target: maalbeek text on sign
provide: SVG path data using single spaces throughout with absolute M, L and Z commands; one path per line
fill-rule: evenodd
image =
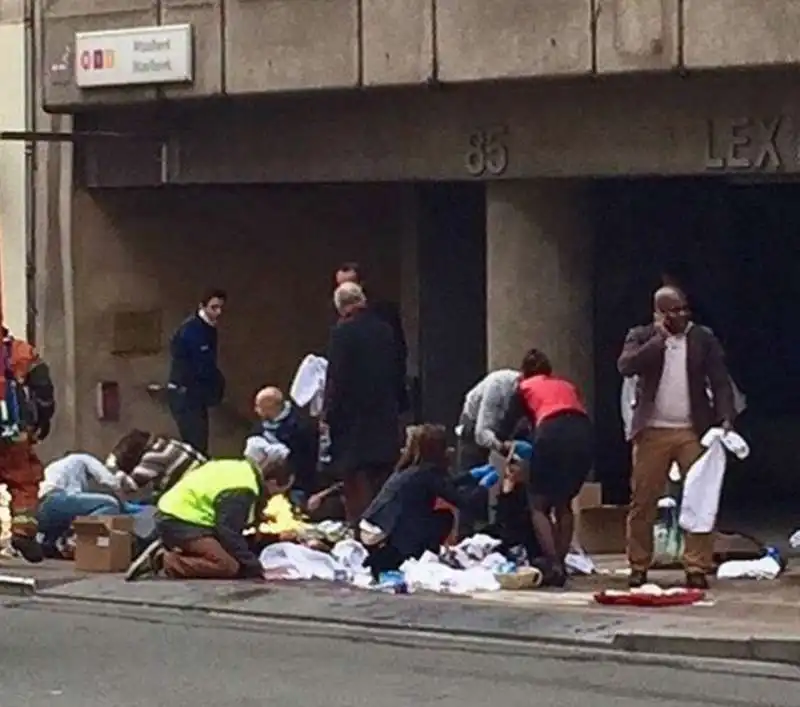
M 75 41 L 76 53 L 75 77 L 77 85 L 84 89 L 172 83 L 187 83 L 193 80 L 192 30 L 190 25 L 172 25 L 77 33 Z

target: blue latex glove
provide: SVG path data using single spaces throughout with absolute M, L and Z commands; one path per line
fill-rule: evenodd
M 487 464 L 485 465 L 476 467 L 470 470 L 469 472 L 473 479 L 479 481 L 486 477 L 489 474 L 496 471 L 495 467 L 491 464 Z
M 493 469 L 479 481 L 479 486 L 485 488 L 489 488 L 493 486 L 498 482 L 500 478 L 498 472 L 494 469 Z
M 524 462 L 529 462 L 532 458 L 534 449 L 532 444 L 527 441 L 513 441 L 512 453 L 514 457 Z
M 123 511 L 127 514 L 135 514 L 140 512 L 145 506 L 142 504 L 130 502 L 124 502 L 123 507 Z

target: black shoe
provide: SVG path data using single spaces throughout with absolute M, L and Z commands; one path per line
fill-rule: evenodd
M 688 572 L 686 575 L 685 587 L 689 589 L 700 590 L 708 590 L 710 586 L 705 573 L 699 572 Z
M 11 540 L 11 547 L 18 552 L 24 559 L 30 563 L 42 563 L 44 556 L 41 546 L 36 538 L 32 537 L 17 535 L 12 535 Z
M 64 559 L 62 554 L 55 544 L 48 543 L 41 546 L 44 559 Z
M 628 587 L 632 589 L 637 589 L 643 586 L 648 583 L 648 579 L 647 572 L 638 570 L 632 570 L 629 577 L 628 582 Z
M 564 588 L 567 582 L 567 575 L 563 566 L 559 563 L 548 562 L 542 572 L 542 585 L 547 587 L 560 588 Z
M 125 581 L 134 581 L 145 578 L 158 576 L 163 568 L 163 562 L 164 548 L 160 540 L 155 540 L 132 562 L 127 571 L 125 577 Z

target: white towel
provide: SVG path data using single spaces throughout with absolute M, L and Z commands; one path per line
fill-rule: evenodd
M 706 433 L 701 441 L 706 450 L 690 469 L 685 478 L 679 521 L 679 525 L 685 531 L 691 533 L 710 533 L 714 530 L 726 467 L 726 449 L 742 460 L 749 455 L 749 447 L 743 438 L 735 432 L 726 432 L 720 428 L 712 428 Z
M 290 388 L 290 397 L 301 407 L 309 406 L 309 410 L 312 415 L 318 415 L 322 409 L 328 363 L 326 358 L 310 354 L 303 359 L 297 370 Z

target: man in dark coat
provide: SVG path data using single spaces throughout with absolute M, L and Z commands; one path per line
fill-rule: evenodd
M 397 392 L 398 366 L 394 336 L 390 327 L 367 306 L 367 300 L 360 286 L 350 281 L 339 286 L 334 293 L 334 303 L 341 319 L 332 330 L 328 347 L 328 364 L 323 419 L 330 432 L 333 471 L 343 479 L 347 521 L 356 523 L 390 474 L 399 453 L 399 417 Z
M 409 411 L 410 405 L 407 383 L 407 366 L 408 348 L 402 322 L 402 318 L 399 305 L 393 301 L 370 299 L 369 306 L 373 313 L 391 328 L 394 338 L 394 348 L 397 364 L 397 376 L 396 387 L 399 411 L 401 415 Z M 346 262 L 339 266 L 336 272 L 335 279 L 337 287 L 346 282 L 350 282 L 360 285 L 366 295 L 366 290 L 361 266 L 355 262 Z
M 653 557 L 653 527 L 657 513 L 657 503 L 665 488 L 671 463 L 676 462 L 684 475 L 704 451 L 699 440 L 710 427 L 718 424 L 730 430 L 735 416 L 733 394 L 721 346 L 710 329 L 692 324 L 686 296 L 677 288 L 670 286 L 658 289 L 654 297 L 654 320 L 652 324 L 636 327 L 629 331 L 618 360 L 618 371 L 625 377 L 637 376 L 637 385 L 629 436 L 633 446 L 632 494 L 628 519 L 628 558 L 631 570 L 629 582 L 632 587 L 639 587 L 648 582 L 647 574 Z M 707 588 L 706 574 L 712 570 L 713 533 L 687 534 L 684 558 L 689 588 Z

